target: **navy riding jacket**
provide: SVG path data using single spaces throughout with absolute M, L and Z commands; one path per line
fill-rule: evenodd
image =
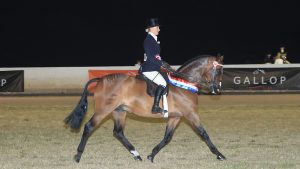
M 142 65 L 141 66 L 140 71 L 143 72 L 156 71 L 160 71 L 160 67 L 162 66 L 162 61 L 160 55 L 160 47 L 156 40 L 149 34 L 146 37 L 145 41 L 144 39 L 144 49 L 146 56 Z

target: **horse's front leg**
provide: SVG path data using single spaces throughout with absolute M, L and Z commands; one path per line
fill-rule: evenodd
M 205 129 L 204 129 L 200 123 L 199 117 L 196 113 L 192 113 L 190 114 L 185 116 L 186 118 L 191 124 L 193 128 L 196 132 L 207 145 L 212 153 L 216 155 L 218 160 L 225 160 L 226 158 L 225 156 L 221 154 L 212 142 L 208 134 Z
M 148 156 L 148 160 L 151 160 L 149 161 L 153 162 L 155 155 L 165 146 L 170 142 L 174 133 L 175 129 L 179 122 L 180 121 L 180 117 L 171 117 L 173 118 L 169 118 L 169 119 L 166 129 L 165 135 L 162 141 L 153 149 L 151 154 Z
M 197 134 L 202 138 L 209 148 L 212 153 L 216 155 L 218 160 L 224 160 L 227 158 L 223 155 L 222 155 L 214 145 L 210 139 L 209 135 L 207 133 L 203 127 L 201 126 L 197 126 L 196 129 Z

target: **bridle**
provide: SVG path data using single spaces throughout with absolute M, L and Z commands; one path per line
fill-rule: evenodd
M 214 94 L 220 93 L 219 92 L 219 88 L 220 89 L 222 85 L 221 82 L 222 84 L 221 80 L 218 85 L 216 82 L 217 68 L 217 66 L 220 66 L 221 67 L 221 71 L 223 71 L 222 68 L 223 70 L 223 65 L 219 63 L 216 61 L 214 61 L 213 64 L 213 68 L 211 72 L 213 73 L 211 73 L 212 77 L 212 81 L 213 79 L 212 83 L 210 83 L 209 87 L 213 90 L 211 90 L 212 92 L 210 93 Z M 217 93 L 216 93 L 215 89 L 217 90 Z M 215 88 L 213 87 L 217 87 Z

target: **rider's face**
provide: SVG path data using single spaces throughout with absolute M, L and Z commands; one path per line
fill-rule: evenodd
M 151 27 L 149 30 L 150 32 L 157 36 L 159 34 L 160 30 L 159 26 L 154 26 L 156 27 Z

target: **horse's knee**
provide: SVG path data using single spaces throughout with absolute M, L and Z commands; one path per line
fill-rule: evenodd
M 113 131 L 113 136 L 117 138 L 118 139 L 122 138 L 123 136 L 123 129 L 119 123 L 115 123 L 115 125 Z
M 114 136 L 117 136 L 118 137 L 123 135 L 123 127 L 120 121 L 121 120 L 115 120 L 113 132 Z

